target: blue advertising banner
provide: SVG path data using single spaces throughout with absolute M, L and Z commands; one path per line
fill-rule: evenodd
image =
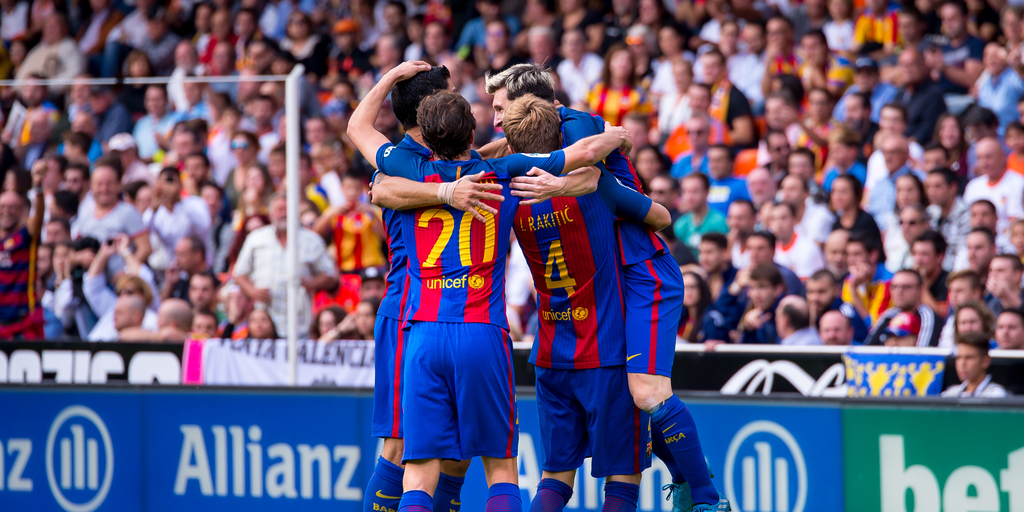
M 84 392 L 61 388 L 27 390 L 23 388 L 0 390 L 0 470 L 0 510 L 64 511 L 68 512 L 209 510 L 257 512 L 301 505 L 302 510 L 360 512 L 362 493 L 381 447 L 369 434 L 371 404 L 370 396 L 339 392 L 203 391 L 138 388 Z M 803 511 L 843 509 L 840 407 L 767 406 L 719 402 L 689 404 L 700 430 L 705 453 L 715 469 L 715 483 L 733 502 L 733 511 Z M 520 480 L 526 509 L 540 479 L 543 455 L 537 428 L 536 403 L 531 396 L 520 396 Z M 660 487 L 669 481 L 668 470 L 658 461 L 646 472 L 641 486 L 640 509 L 649 512 L 671 510 Z M 566 510 L 601 510 L 602 482 L 589 477 L 589 462 L 577 477 L 576 492 Z M 463 511 L 483 510 L 487 494 L 480 461 L 474 461 L 462 495 Z

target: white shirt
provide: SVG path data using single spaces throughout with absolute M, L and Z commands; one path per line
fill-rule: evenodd
M 834 52 L 844 52 L 849 50 L 854 45 L 854 30 L 855 26 L 852 20 L 849 19 L 843 22 L 830 21 L 823 26 L 823 31 L 825 35 L 829 49 Z
M 139 49 L 143 48 L 149 41 L 147 30 L 147 20 L 142 9 L 136 9 L 130 13 L 116 26 L 112 29 L 108 35 L 107 41 L 120 41 L 123 34 L 128 45 Z
M 815 202 L 812 198 L 808 197 L 805 201 L 805 207 L 803 216 L 800 222 L 794 228 L 795 232 L 805 238 L 821 244 L 824 244 L 828 237 L 835 219 L 834 215 L 826 207 Z
M 764 99 L 762 87 L 762 82 L 766 67 L 762 56 L 750 53 L 735 54 L 727 60 L 728 75 L 730 82 L 744 94 L 752 106 L 761 103 Z
M 92 330 L 88 334 L 88 341 L 111 342 L 119 341 L 119 333 L 114 324 L 114 310 L 112 309 L 99 318 Z M 150 309 L 146 309 L 141 327 L 144 330 L 155 333 L 159 330 L 157 321 L 158 315 Z
M 234 269 L 234 275 L 248 277 L 256 288 L 267 288 L 272 298 L 267 310 L 280 333 L 284 331 L 287 319 L 287 280 L 285 248 L 278 239 L 275 226 L 268 225 L 251 232 L 243 244 Z M 313 231 L 301 227 L 299 234 L 299 278 L 308 278 L 321 274 L 336 275 L 335 264 L 328 254 L 323 239 Z M 312 314 L 310 298 L 304 288 L 300 288 L 298 310 L 299 315 L 298 328 L 300 337 L 307 336 Z
M 1024 176 L 1012 171 L 1007 170 L 996 183 L 990 185 L 988 176 L 979 176 L 971 180 L 965 188 L 963 199 L 968 207 L 978 200 L 987 199 L 995 205 L 998 217 L 996 229 L 997 238 L 1008 237 L 1009 227 L 1013 220 L 1024 218 Z
M 658 115 L 658 124 L 660 132 L 668 137 L 675 129 L 687 121 L 692 115 L 692 111 L 688 94 L 682 94 L 674 91 L 664 94 L 659 102 Z
M 674 92 L 678 92 L 674 76 L 674 67 L 671 61 L 663 58 L 655 61 L 651 64 L 654 70 L 654 76 L 648 91 L 652 94 L 660 95 Z
M 749 251 L 746 251 L 741 248 L 741 243 L 737 242 L 732 246 L 731 257 L 733 266 L 738 269 L 743 269 L 749 267 L 751 263 L 750 260 L 750 255 Z
M 11 41 L 25 34 L 28 28 L 29 10 L 29 2 L 22 1 L 15 4 L 10 12 L 0 10 L 0 39 L 7 41 Z
M 991 382 L 991 375 L 987 375 L 985 379 L 977 386 L 973 392 L 966 392 L 967 382 L 956 385 L 950 387 L 942 393 L 942 397 L 972 397 L 995 398 L 1004 398 L 1011 395 L 1000 385 Z
M 603 59 L 592 53 L 586 53 L 581 60 L 580 65 L 576 66 L 571 59 L 564 59 L 556 68 L 563 89 L 573 104 L 585 101 L 587 95 L 600 79 L 603 68 Z
M 96 45 L 100 38 L 102 27 L 110 13 L 109 8 L 104 11 L 95 14 L 90 18 L 88 27 L 82 37 L 78 42 L 79 50 L 84 54 L 86 53 Z
M 150 222 L 150 235 L 154 242 L 158 242 L 170 252 L 174 252 L 176 244 L 185 237 L 191 235 L 197 236 L 202 240 L 206 241 L 211 225 L 211 216 L 209 208 L 204 200 L 196 196 L 187 196 L 176 204 L 173 211 L 168 210 L 165 206 L 161 205 L 154 213 Z M 207 264 L 212 266 L 213 256 L 213 251 L 207 248 L 206 253 Z
M 781 242 L 777 242 L 774 258 L 775 263 L 792 271 L 801 279 L 807 279 L 815 272 L 825 267 L 825 261 L 821 250 L 818 245 L 808 238 L 802 237 L 795 232 L 788 246 L 783 246 Z

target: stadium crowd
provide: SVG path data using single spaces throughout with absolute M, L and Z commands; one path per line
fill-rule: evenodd
M 278 337 L 286 319 L 284 245 L 288 236 L 298 236 L 303 268 L 299 335 L 322 339 L 371 338 L 388 262 L 380 210 L 369 202 L 371 168 L 346 135 L 347 119 L 363 95 L 389 70 L 405 60 L 419 59 L 449 68 L 455 88 L 471 102 L 477 122 L 475 148 L 500 138 L 485 76 L 527 62 L 552 70 L 560 102 L 627 128 L 633 139 L 632 161 L 650 196 L 671 211 L 674 225 L 662 232 L 684 273 L 686 310 L 678 334 L 685 342 L 814 345 L 972 346 L 983 357 L 989 348 L 1024 349 L 1024 105 L 1024 7 L 1002 0 L 887 2 L 883 0 L 725 1 L 585 0 L 371 1 L 216 0 L 209 2 L 1 0 L 0 5 L 0 77 L 23 81 L 0 90 L 2 194 L 0 204 L 0 338 L 81 338 L 93 340 L 177 340 L 189 337 Z M 195 83 L 189 77 L 245 77 L 286 74 L 298 63 L 306 67 L 301 89 L 301 232 L 286 232 L 284 86 L 278 81 Z M 515 244 L 510 254 L 507 300 L 514 337 L 530 340 L 538 322 L 529 269 Z M 168 76 L 168 84 L 114 86 L 39 79 Z M 386 107 L 375 126 L 397 142 L 402 127 Z

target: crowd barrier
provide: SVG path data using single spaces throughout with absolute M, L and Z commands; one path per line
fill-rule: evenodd
M 244 388 L 157 386 L 48 386 L 0 385 L 0 510 L 87 512 L 99 511 L 146 512 L 201 510 L 260 512 L 265 510 L 360 511 L 364 487 L 381 446 L 369 433 L 372 399 L 367 391 L 303 388 Z M 762 398 L 682 393 L 699 427 L 705 455 L 713 466 L 716 486 L 729 497 L 736 512 L 870 511 L 1020 511 L 1024 489 L 1024 401 L 1002 401 L 903 399 Z M 532 498 L 544 456 L 537 428 L 536 401 L 527 388 L 519 392 L 519 467 L 524 503 Z M 671 510 L 660 487 L 668 481 L 668 472 L 657 458 L 642 480 L 639 509 L 646 512 Z M 600 511 L 603 485 L 584 466 L 567 511 Z M 463 511 L 483 510 L 487 492 L 479 461 L 474 461 L 462 495 Z
M 879 395 L 936 393 L 959 382 L 952 353 L 939 349 L 864 347 L 798 347 L 727 345 L 706 352 L 701 345 L 677 345 L 673 376 L 673 389 L 692 391 L 718 391 L 724 394 L 770 395 L 780 393 L 798 393 L 809 396 Z M 181 384 L 281 386 L 289 384 L 285 340 L 207 340 L 182 343 L 159 343 L 13 342 L 0 344 L 0 383 Z M 372 388 L 374 359 L 372 342 L 361 340 L 342 340 L 323 342 L 304 340 L 298 343 L 298 382 L 299 386 Z M 1004 351 L 992 350 L 992 379 L 1014 394 L 1024 394 L 1024 351 Z M 534 368 L 528 361 L 529 344 L 514 343 L 513 361 L 518 386 L 533 386 Z M 881 364 L 865 364 L 866 357 L 886 362 L 887 377 L 880 372 Z M 860 389 L 851 391 L 847 385 L 859 383 Z

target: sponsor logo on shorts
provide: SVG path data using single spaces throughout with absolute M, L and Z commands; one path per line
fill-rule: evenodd
M 571 320 L 580 321 L 586 320 L 589 316 L 589 312 L 588 308 L 582 307 L 578 307 L 574 309 L 570 307 L 563 310 L 548 310 L 542 311 L 542 320 L 551 322 L 554 321 L 567 321 Z

